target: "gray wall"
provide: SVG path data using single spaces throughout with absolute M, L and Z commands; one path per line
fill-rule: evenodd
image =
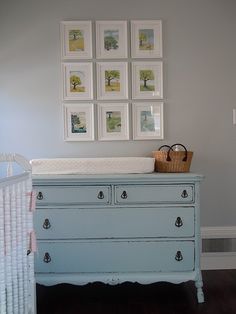
M 206 176 L 202 186 L 202 225 L 207 226 L 219 226 L 236 225 L 236 212 L 235 208 L 236 198 L 235 182 L 236 166 L 236 127 L 232 123 L 232 109 L 236 107 L 235 93 L 236 89 L 236 17 L 236 1 L 232 0 L 78 0 L 11 0 L 7 1 L 1 0 L 0 5 L 0 152 L 16 152 L 24 155 L 28 158 L 58 157 L 131 156 L 151 156 L 151 152 L 164 143 L 182 142 L 195 152 L 191 170 L 202 173 Z M 163 19 L 164 57 L 164 86 L 165 104 L 164 108 L 165 136 L 164 141 L 92 142 L 63 142 L 63 128 L 62 107 L 60 99 L 60 45 L 59 22 L 66 19 L 87 19 L 92 20 L 101 19 Z

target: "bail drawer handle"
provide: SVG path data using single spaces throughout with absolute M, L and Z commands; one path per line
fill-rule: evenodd
M 43 259 L 44 262 L 47 263 L 51 262 L 51 258 L 49 253 L 47 252 L 46 252 Z
M 43 193 L 42 192 L 38 192 L 37 197 L 38 200 L 42 200 L 43 198 Z
M 178 228 L 183 226 L 183 222 L 181 218 L 182 217 L 177 217 L 175 224 L 176 228 L 177 226 Z
M 48 218 L 46 218 L 43 224 L 43 228 L 45 229 L 49 229 L 51 226 L 51 224 Z
M 188 196 L 188 194 L 186 190 L 183 190 L 182 194 L 181 195 L 182 198 L 187 198 Z
M 176 261 L 182 261 L 183 259 L 183 257 L 181 251 L 177 251 L 175 258 Z
M 98 199 L 104 199 L 104 195 L 103 191 L 99 191 L 98 195 L 97 196 Z
M 122 200 L 123 199 L 127 199 L 128 195 L 126 191 L 123 191 L 121 195 Z

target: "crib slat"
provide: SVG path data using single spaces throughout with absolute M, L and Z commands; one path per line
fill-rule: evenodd
M 15 175 L 4 179 L 0 179 L 0 314 L 31 314 L 35 313 L 35 290 L 34 267 L 34 259 L 33 254 L 27 255 L 30 243 L 30 235 L 33 230 L 33 217 L 30 211 L 30 197 L 32 189 L 31 166 L 25 158 L 16 154 L 0 154 L 0 161 L 9 162 L 17 162 L 24 170 L 24 174 Z

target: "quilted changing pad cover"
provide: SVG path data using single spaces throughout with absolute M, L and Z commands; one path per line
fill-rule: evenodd
M 31 162 L 32 170 L 32 174 L 38 175 L 47 174 L 112 174 L 135 173 L 150 173 L 154 171 L 155 159 L 150 157 L 112 157 L 110 158 L 65 158 L 43 159 L 32 159 Z

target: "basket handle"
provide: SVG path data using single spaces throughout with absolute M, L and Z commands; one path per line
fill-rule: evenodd
M 170 150 L 174 150 L 168 145 L 164 145 L 160 146 L 158 150 L 160 151 L 162 148 L 167 147 L 169 151 Z
M 175 146 L 179 146 L 183 147 L 185 151 L 185 155 L 182 160 L 182 161 L 186 162 L 187 160 L 187 150 L 186 148 L 183 144 L 177 143 L 175 144 L 174 144 L 171 146 L 170 147 L 167 153 L 167 156 L 166 161 L 171 161 L 170 153 L 171 149 L 173 152 L 173 147 Z

